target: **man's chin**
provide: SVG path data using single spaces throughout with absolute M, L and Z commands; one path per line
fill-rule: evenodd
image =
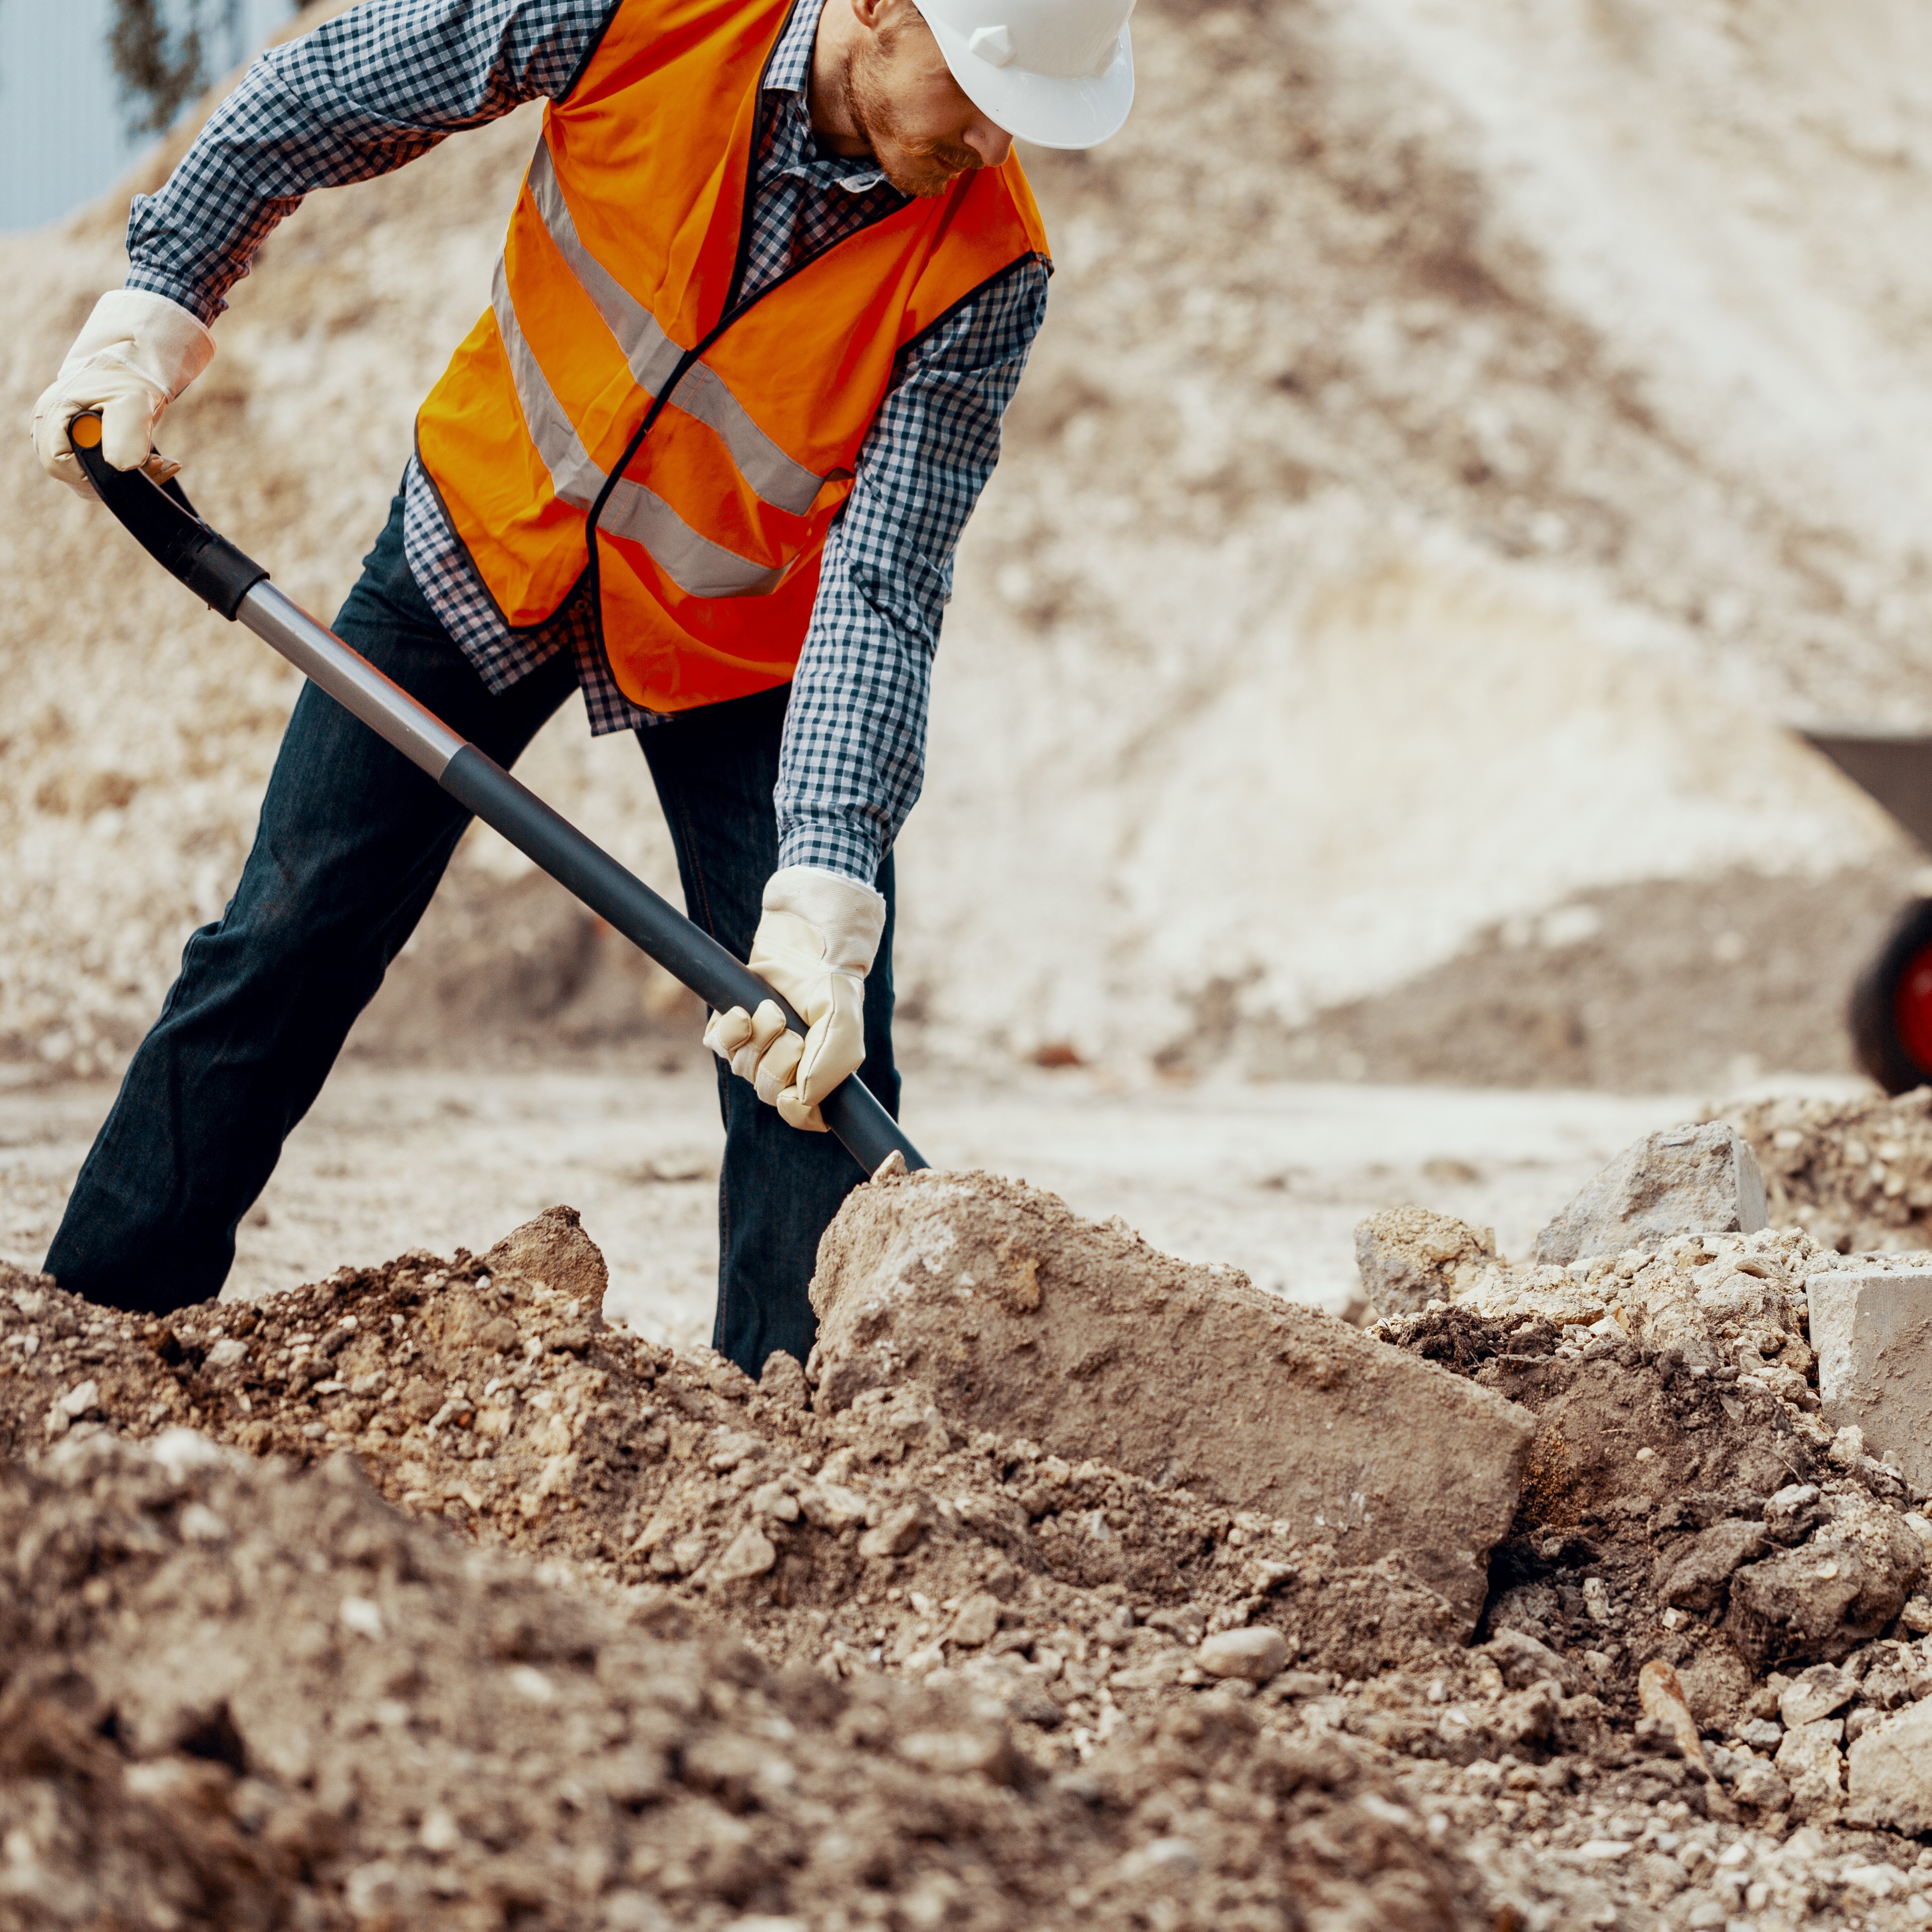
M 916 163 L 896 159 L 891 161 L 881 160 L 880 166 L 892 185 L 902 193 L 916 198 L 934 198 L 944 194 L 968 170 L 933 163 Z

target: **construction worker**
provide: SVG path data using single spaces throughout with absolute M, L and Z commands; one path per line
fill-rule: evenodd
M 711 1018 L 725 1130 L 716 1346 L 754 1376 L 773 1349 L 806 1358 L 815 1328 L 806 1293 L 820 1236 L 860 1173 L 819 1118 L 818 1102 L 854 1070 L 893 1108 L 891 846 L 921 786 L 928 676 L 958 536 L 997 458 L 1000 427 L 1045 309 L 1048 244 L 1011 138 L 1082 148 L 1118 129 L 1133 92 L 1124 0 L 367 0 L 256 62 L 155 196 L 134 201 L 126 286 L 104 296 L 34 416 L 38 454 L 51 476 L 90 495 L 67 437 L 76 413 L 100 410 L 107 460 L 168 474 L 152 441 L 162 412 L 209 364 L 223 299 L 277 222 L 314 188 L 373 177 L 540 95 L 548 105 L 485 312 L 422 408 L 402 487 L 335 628 L 383 671 L 506 766 L 574 688 L 596 733 L 635 730 L 667 815 L 689 914 L 776 987 L 810 1024 L 802 1047 L 772 1004 Z M 238 886 L 219 922 L 200 931 L 82 1170 L 45 1265 L 66 1288 L 115 1306 L 158 1312 L 215 1295 L 231 1266 L 236 1229 L 435 889 L 469 814 L 312 686 L 292 713 Z

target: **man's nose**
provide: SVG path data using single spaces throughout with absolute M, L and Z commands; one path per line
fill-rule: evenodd
M 989 120 L 982 118 L 971 124 L 964 133 L 964 143 L 980 157 L 982 166 L 997 166 L 1004 163 L 1012 148 L 1012 135 Z

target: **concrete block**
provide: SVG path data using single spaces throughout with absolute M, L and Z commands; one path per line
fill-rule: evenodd
M 1814 1274 L 1806 1282 L 1810 1344 L 1818 1357 L 1819 1389 L 1824 1421 L 1834 1430 L 1854 1426 L 1862 1432 L 1866 1453 L 1882 1460 L 1891 1457 L 1908 1481 L 1920 1490 L 1932 1490 L 1932 1270 L 1896 1271 L 1860 1269 Z
M 1767 1226 L 1766 1200 L 1761 1171 L 1751 1145 L 1726 1123 L 1713 1123 L 1660 1130 L 1628 1148 L 1592 1180 L 1538 1236 L 1534 1253 L 1537 1263 L 1563 1264 L 1686 1233 L 1754 1232 Z
M 1473 1630 L 1486 1593 L 1486 1558 L 1513 1520 L 1535 1420 L 1528 1411 L 1476 1384 L 1324 1315 L 1258 1290 L 1235 1270 L 1186 1263 L 1160 1252 L 1118 1224 L 1084 1222 L 1053 1195 L 997 1176 L 923 1172 L 874 1182 L 854 1192 L 822 1240 L 811 1297 L 820 1318 L 819 1407 L 844 1409 L 868 1389 L 919 1383 L 955 1425 L 1030 1439 L 1072 1460 L 1087 1457 L 1283 1522 L 1303 1544 L 1328 1544 L 1351 1566 L 1396 1555 Z

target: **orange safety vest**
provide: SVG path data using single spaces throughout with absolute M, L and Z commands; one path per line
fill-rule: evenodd
M 813 610 L 823 547 L 902 350 L 998 275 L 1048 250 L 1043 227 L 1018 158 L 962 176 L 938 197 L 917 199 L 841 241 L 749 302 L 740 298 L 760 84 L 794 0 L 622 0 L 564 100 L 553 104 L 511 221 L 489 310 L 460 346 L 418 416 L 417 450 L 454 530 L 508 625 L 527 628 L 550 617 L 591 566 L 604 646 L 618 684 L 634 702 L 663 712 L 706 705 L 781 685 L 792 677 Z

